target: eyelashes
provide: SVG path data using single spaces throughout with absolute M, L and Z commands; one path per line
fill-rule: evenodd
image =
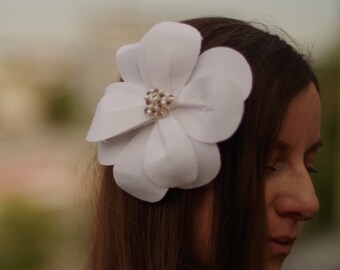
M 310 168 L 306 167 L 307 171 L 311 174 L 315 174 L 319 172 L 319 170 L 313 167 L 308 167 Z
M 272 165 L 265 165 L 265 171 L 270 172 L 278 172 L 279 170 L 279 165 L 275 164 L 270 164 Z M 309 166 L 305 166 L 305 168 L 309 174 L 315 174 L 319 172 L 319 170 L 312 166 L 310 168 Z
M 267 171 L 277 172 L 278 171 L 276 167 L 274 166 L 276 165 L 266 165 L 265 168 L 266 172 Z

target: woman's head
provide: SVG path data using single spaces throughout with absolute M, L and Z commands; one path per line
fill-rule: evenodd
M 314 84 L 310 83 L 304 90 L 293 97 L 288 107 L 277 137 L 273 142 L 268 155 L 267 153 L 265 180 L 265 197 L 268 234 L 270 257 L 270 263 L 273 269 L 279 269 L 284 259 L 289 253 L 305 221 L 311 219 L 317 212 L 319 208 L 318 200 L 313 188 L 310 175 L 315 170 L 314 166 L 317 150 L 322 144 L 320 136 L 320 99 Z
M 230 47 L 241 53 L 251 66 L 253 77 L 253 90 L 246 103 L 243 118 L 237 132 L 229 139 L 218 144 L 221 156 L 221 168 L 216 178 L 207 186 L 191 190 L 171 189 L 160 202 L 152 204 L 138 200 L 127 194 L 116 185 L 112 178 L 112 167 L 103 167 L 101 190 L 98 199 L 98 219 L 91 265 L 91 269 L 262 269 L 266 264 L 279 267 L 286 254 L 278 249 L 290 245 L 297 232 L 296 225 L 314 215 L 317 210 L 317 201 L 309 178 L 300 165 L 310 167 L 314 159 L 317 142 L 319 142 L 319 122 L 308 117 L 310 110 L 316 117 L 319 113 L 318 107 L 317 80 L 306 59 L 278 36 L 269 34 L 241 21 L 223 18 L 203 18 L 183 22 L 196 28 L 203 37 L 201 52 L 216 47 Z M 306 187 L 309 198 L 304 199 L 309 209 L 308 215 L 291 211 L 280 211 L 294 202 L 293 192 L 292 185 L 281 185 L 285 177 L 302 175 L 303 181 L 296 181 L 298 187 Z M 275 149 L 282 136 L 292 145 L 295 151 L 285 152 Z M 297 129 L 290 130 L 295 123 L 305 124 L 304 130 L 311 131 L 297 134 Z M 309 101 L 314 105 L 308 107 Z M 310 120 L 305 122 L 304 117 Z M 283 161 L 277 157 L 283 157 Z M 281 188 L 287 192 L 281 192 Z M 282 228 L 276 231 L 283 224 Z
M 277 177 L 277 173 L 268 177 L 268 167 L 273 160 L 271 156 L 274 151 L 282 160 L 274 161 L 283 163 L 290 168 L 294 163 L 282 149 L 275 149 L 277 140 L 292 126 L 300 126 L 303 132 L 305 123 L 301 118 L 304 111 L 303 118 L 313 113 L 310 124 L 314 129 L 313 133 L 308 132 L 301 135 L 301 140 L 309 140 L 308 135 L 313 137 L 315 146 L 310 153 L 305 148 L 306 154 L 299 156 L 299 162 L 306 160 L 308 169 L 312 167 L 317 148 L 320 144 L 320 113 L 316 107 L 320 104 L 318 97 L 319 85 L 307 59 L 279 37 L 257 29 L 247 23 L 236 20 L 220 18 L 205 18 L 186 22 L 200 30 L 203 36 L 202 51 L 217 46 L 225 46 L 233 48 L 240 52 L 246 58 L 252 69 L 253 75 L 253 86 L 252 93 L 247 101 L 244 119 L 234 137 L 220 144 L 222 156 L 227 153 L 226 163 L 230 164 L 230 170 L 225 177 L 220 177 L 228 180 L 215 181 L 216 185 L 231 185 L 226 189 L 217 187 L 221 201 L 214 203 L 214 207 L 227 204 L 231 205 L 224 222 L 226 228 L 230 228 L 229 237 L 233 239 L 235 247 L 241 252 L 247 249 L 244 245 L 249 245 L 248 239 L 255 239 L 247 233 L 261 235 L 258 242 L 262 236 L 282 240 L 288 248 L 298 233 L 292 228 L 301 222 L 294 221 L 311 218 L 317 211 L 317 200 L 309 178 L 307 190 L 297 181 L 288 185 L 301 195 L 300 199 L 310 196 L 310 200 L 300 205 L 299 211 L 305 211 L 304 206 L 309 210 L 309 214 L 298 212 L 302 217 L 294 213 L 287 214 L 288 210 L 294 211 L 298 198 L 292 198 L 283 192 L 273 192 L 270 187 L 274 185 L 272 180 L 268 182 L 267 178 Z M 307 95 L 311 95 L 315 98 L 313 108 L 304 106 L 310 102 Z M 288 254 L 281 254 L 275 257 L 275 263 L 280 262 Z M 290 204 L 285 214 L 280 211 L 281 204 Z M 231 228 L 229 222 L 236 219 L 240 219 L 235 222 L 235 228 Z M 261 224 L 261 215 L 266 216 L 266 224 Z M 219 235 L 226 233 L 215 231 L 217 239 L 221 239 Z M 224 163 L 219 177 L 228 166 Z M 302 107 L 301 112 L 297 112 L 293 106 Z M 221 212 L 214 218 L 221 218 Z M 266 232 L 260 231 L 266 225 Z M 293 135 L 297 135 L 297 131 L 292 131 Z M 264 213 L 258 210 L 264 207 Z M 297 150 L 292 146 L 292 153 Z M 284 228 L 284 223 L 291 228 Z M 250 223 L 253 228 L 246 228 Z M 245 232 L 241 232 L 244 225 Z M 299 102 L 294 101 L 300 97 Z M 224 258 L 221 253 L 220 258 Z

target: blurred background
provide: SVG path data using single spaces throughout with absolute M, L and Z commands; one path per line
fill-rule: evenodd
M 260 1 L 214 0 L 210 1 L 190 0 L 185 1 L 179 0 L 166 1 L 158 0 L 61 0 L 57 1 L 35 0 L 26 1 L 12 0 L 0 0 L 0 270 L 83 269 L 88 245 L 89 222 L 91 218 L 89 211 L 91 184 L 85 179 L 87 164 L 94 154 L 94 149 L 84 139 L 96 105 L 106 86 L 117 79 L 118 75 L 114 60 L 115 51 L 122 45 L 137 42 L 150 27 L 157 22 L 167 20 L 180 20 L 194 17 L 215 15 L 231 17 L 268 24 L 272 32 L 280 32 L 276 26 L 285 30 L 296 42 L 300 51 L 312 56 L 314 66 L 320 79 L 323 111 L 322 134 L 325 144 L 318 158 L 319 173 L 313 177 L 321 205 L 321 210 L 316 219 L 308 224 L 284 266 L 284 270 L 305 269 L 340 270 L 340 81 L 340 2 L 336 0 Z

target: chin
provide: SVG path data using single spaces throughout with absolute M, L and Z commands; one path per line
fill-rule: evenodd
M 265 269 L 266 270 L 280 270 L 282 267 L 284 261 L 286 257 L 286 255 L 274 255 L 276 256 L 272 256 L 268 261 L 266 265 L 267 265 Z

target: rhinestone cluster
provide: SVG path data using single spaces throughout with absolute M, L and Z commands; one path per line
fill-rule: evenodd
M 172 103 L 174 99 L 174 96 L 168 93 L 164 93 L 161 89 L 156 88 L 146 92 L 146 96 L 144 97 L 146 106 L 144 112 L 149 115 L 151 116 L 162 117 L 166 116 L 169 111 L 171 108 Z

